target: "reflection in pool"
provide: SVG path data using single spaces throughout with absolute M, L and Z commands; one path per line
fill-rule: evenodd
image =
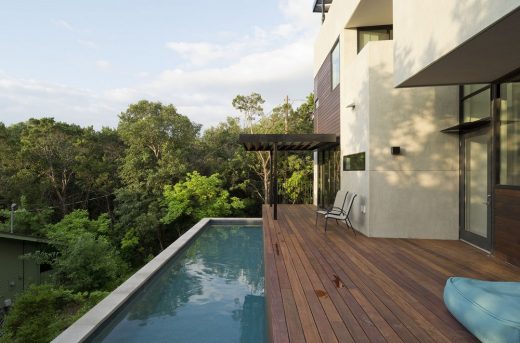
M 266 342 L 265 327 L 264 281 L 262 226 L 245 226 L 211 225 L 206 228 L 181 252 L 164 266 L 157 276 L 144 287 L 109 320 L 107 325 L 98 331 L 90 341 L 95 342 Z

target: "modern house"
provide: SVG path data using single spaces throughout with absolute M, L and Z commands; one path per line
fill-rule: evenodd
M 513 264 L 520 265 L 520 82 L 520 47 L 517 43 L 520 30 L 520 0 L 466 0 L 462 1 L 442 0 L 315 0 L 314 11 L 322 14 L 323 22 L 315 43 L 314 62 L 316 112 L 315 119 L 315 133 L 337 135 L 341 144 L 337 147 L 315 152 L 315 203 L 321 205 L 329 204 L 339 188 L 357 193 L 359 201 L 354 204 L 352 220 L 355 228 L 370 237 L 421 238 L 463 240 L 491 252 Z

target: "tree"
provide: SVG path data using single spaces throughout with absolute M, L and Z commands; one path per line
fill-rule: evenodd
M 57 284 L 76 291 L 110 290 L 118 284 L 126 273 L 127 268 L 118 254 L 115 248 L 110 242 L 110 222 L 107 215 L 101 215 L 97 220 L 89 220 L 87 210 L 77 210 L 65 216 L 59 223 L 47 226 L 47 236 L 51 241 L 58 254 L 42 254 L 34 256 L 46 258 L 53 268 L 53 275 Z
M 164 186 L 178 182 L 194 164 L 198 163 L 199 133 L 201 126 L 190 121 L 186 116 L 179 114 L 173 105 L 164 105 L 159 102 L 143 101 L 130 105 L 126 111 L 120 114 L 118 132 L 126 147 L 122 165 L 120 170 L 123 186 L 116 194 L 118 229 L 125 251 L 139 247 L 141 260 L 132 259 L 133 264 L 142 264 L 149 254 L 154 254 L 161 250 L 176 237 L 165 236 L 164 226 L 160 221 L 163 215 L 164 209 L 161 200 Z M 151 237 L 156 237 L 153 242 Z
M 124 182 L 128 184 L 138 185 L 144 190 L 159 194 L 165 185 L 178 180 L 188 171 L 191 162 L 195 159 L 191 152 L 196 145 L 198 136 L 201 126 L 190 121 L 188 117 L 179 114 L 173 105 L 164 105 L 159 102 L 143 101 L 130 105 L 126 112 L 121 113 L 118 127 L 118 131 L 123 141 L 127 146 L 122 167 L 120 172 Z
M 75 145 L 81 134 L 81 130 L 79 126 L 56 122 L 51 118 L 44 118 L 42 119 L 30 119 L 22 133 L 21 138 L 21 153 L 25 163 L 25 169 L 31 175 L 38 176 L 41 182 L 45 182 L 50 188 L 57 200 L 63 214 L 68 213 L 68 207 L 69 195 L 75 174 L 74 168 L 76 153 L 77 151 Z
M 253 133 L 253 123 L 256 118 L 263 115 L 263 105 L 265 101 L 260 94 L 254 92 L 249 95 L 238 95 L 234 98 L 232 102 L 232 106 L 243 114 L 244 118 L 244 122 L 243 127 L 250 129 L 250 133 Z
M 244 209 L 244 204 L 240 199 L 230 196 L 227 190 L 222 189 L 222 183 L 218 174 L 214 174 L 208 177 L 200 175 L 197 171 L 187 174 L 186 181 L 177 183 L 173 186 L 167 185 L 164 190 L 164 200 L 167 207 L 166 213 L 162 219 L 162 223 L 169 224 L 173 223 L 177 224 L 177 228 L 181 230 L 187 225 L 179 219 L 187 219 L 189 225 L 206 217 L 225 217 Z

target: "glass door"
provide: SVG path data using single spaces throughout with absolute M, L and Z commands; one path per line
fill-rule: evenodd
M 492 205 L 490 168 L 491 164 L 491 130 L 489 126 L 484 128 L 464 134 L 462 138 L 463 142 L 463 170 L 462 177 L 463 185 L 462 192 L 463 194 L 461 208 L 463 212 L 460 237 L 469 242 L 487 250 L 491 250 L 491 209 Z
M 334 202 L 337 191 L 340 189 L 340 151 L 339 146 L 334 148 L 326 150 L 320 150 L 318 153 L 318 206 L 324 208 L 332 206 Z

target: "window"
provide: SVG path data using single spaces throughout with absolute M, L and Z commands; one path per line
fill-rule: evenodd
M 362 153 L 358 153 L 344 156 L 343 159 L 343 170 L 346 171 L 360 171 L 365 170 L 365 154 L 363 151 Z
M 470 122 L 490 117 L 491 111 L 491 89 L 489 85 L 463 85 L 463 97 L 462 101 L 463 111 L 463 115 L 462 122 Z
M 501 105 L 499 133 L 500 140 L 499 175 L 499 183 L 503 185 L 513 185 L 520 186 L 520 83 L 506 83 L 500 85 L 500 93 Z
M 357 29 L 358 37 L 358 54 L 370 41 L 393 40 L 393 26 L 376 26 L 374 27 L 362 27 Z
M 340 81 L 340 57 L 339 40 L 335 45 L 332 51 L 331 56 L 332 79 L 332 89 L 334 89 L 339 85 Z

